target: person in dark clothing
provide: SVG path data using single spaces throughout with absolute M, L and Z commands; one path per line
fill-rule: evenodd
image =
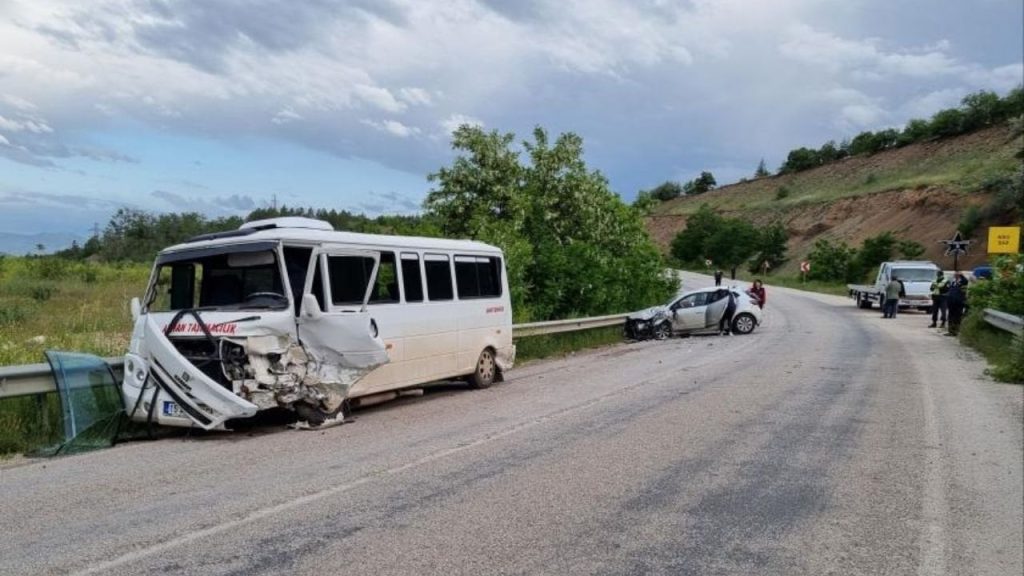
M 720 286 L 722 280 L 723 274 L 722 270 L 718 269 L 714 274 L 715 284 L 716 287 Z
M 938 320 L 941 320 L 940 328 L 945 328 L 947 319 L 947 294 L 949 290 L 950 283 L 940 269 L 936 273 L 936 279 L 931 285 L 930 291 L 932 300 L 931 317 L 931 323 L 928 327 L 935 328 Z
M 755 279 L 751 288 L 746 292 L 758 300 L 757 304 L 759 308 L 763 309 L 766 301 L 766 292 L 762 282 L 760 279 Z
M 950 284 L 949 290 L 946 296 L 948 312 L 948 330 L 947 335 L 954 336 L 958 334 L 961 322 L 966 308 L 967 302 L 966 292 L 968 283 L 966 279 L 961 273 L 957 272 L 954 276 L 953 280 Z
M 726 290 L 728 301 L 727 305 L 719 324 L 719 330 L 721 335 L 730 335 L 732 322 L 736 307 L 736 302 L 735 297 L 731 290 Z

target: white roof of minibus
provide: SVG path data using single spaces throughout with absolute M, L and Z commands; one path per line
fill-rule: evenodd
M 200 248 L 243 244 L 264 241 L 293 241 L 297 244 L 331 244 L 372 247 L 388 247 L 413 249 L 460 250 L 482 252 L 501 253 L 499 248 L 479 241 L 409 236 L 384 235 L 287 227 L 278 227 L 259 230 L 248 234 L 182 243 L 163 249 L 161 254 Z

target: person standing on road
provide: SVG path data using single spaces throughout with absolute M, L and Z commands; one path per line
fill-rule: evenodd
M 726 298 L 728 298 L 727 306 L 719 323 L 719 330 L 721 335 L 730 335 L 733 318 L 736 308 L 736 302 L 735 297 L 731 289 L 726 289 Z
M 966 279 L 961 273 L 957 272 L 954 276 L 946 296 L 947 300 L 948 314 L 948 330 L 947 335 L 952 336 L 957 336 L 967 303 L 966 291 L 968 283 Z
M 937 320 L 941 319 L 941 323 L 940 328 L 945 328 L 947 319 L 947 294 L 949 290 L 950 284 L 941 269 L 936 272 L 936 279 L 931 284 L 930 290 L 932 299 L 931 320 L 929 327 L 935 328 Z
M 721 269 L 717 269 L 714 274 L 715 284 L 716 288 L 717 287 L 721 286 L 722 276 L 723 278 L 723 273 Z
M 760 309 L 763 309 L 766 301 L 766 292 L 762 282 L 760 279 L 755 279 L 751 288 L 746 292 L 758 300 L 757 304 Z
M 897 277 L 893 277 L 885 288 L 885 301 L 883 305 L 883 318 L 895 318 L 900 296 L 902 285 Z

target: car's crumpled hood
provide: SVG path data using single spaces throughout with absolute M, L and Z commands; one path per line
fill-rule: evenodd
M 655 306 L 633 313 L 628 316 L 628 320 L 649 320 L 666 316 L 669 314 L 668 306 L 660 305 L 659 306 Z

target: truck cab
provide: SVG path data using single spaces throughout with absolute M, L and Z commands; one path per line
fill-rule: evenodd
M 883 293 L 886 285 L 895 277 L 903 283 L 905 294 L 900 298 L 899 306 L 926 309 L 930 308 L 932 304 L 931 295 L 931 285 L 940 269 L 937 265 L 929 261 L 895 261 L 881 263 L 875 282 L 875 289 Z

